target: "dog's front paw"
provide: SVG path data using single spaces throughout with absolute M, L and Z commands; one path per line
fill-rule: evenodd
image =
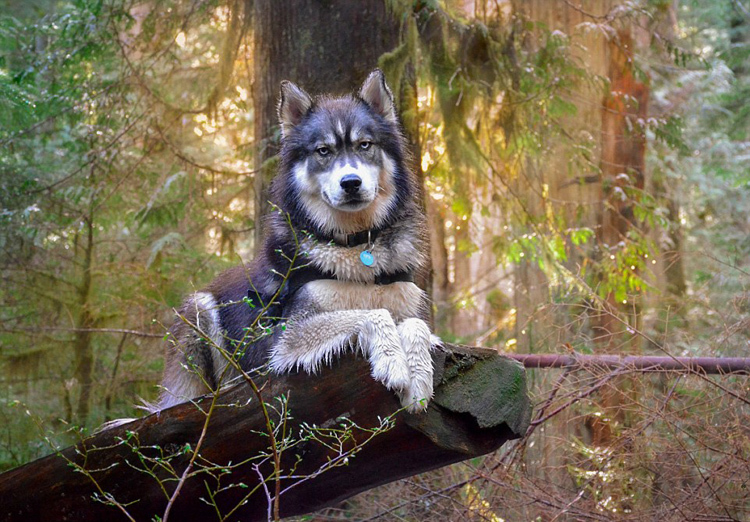
M 402 405 L 409 413 L 419 413 L 427 409 L 429 402 L 433 395 L 433 389 L 432 374 L 431 371 L 428 375 L 412 376 L 412 380 L 409 385 L 402 391 L 398 393 Z
M 380 345 L 379 349 L 373 350 L 370 354 L 369 359 L 371 367 L 371 373 L 374 379 L 382 383 L 389 389 L 397 391 L 404 390 L 409 387 L 411 383 L 409 370 L 407 362 L 400 345 L 396 344 L 389 345 Z
M 400 323 L 397 328 L 406 356 L 410 374 L 409 384 L 399 395 L 403 406 L 411 413 L 416 413 L 425 410 L 433 394 L 433 370 L 431 353 L 433 344 L 433 337 L 424 321 L 416 318 L 409 318 Z
M 371 365 L 372 375 L 374 379 L 382 383 L 389 389 L 399 391 L 404 390 L 410 385 L 410 372 L 406 356 L 394 322 L 388 311 L 384 310 L 375 310 L 370 312 L 367 320 L 363 326 L 359 339 L 360 347 L 366 355 Z

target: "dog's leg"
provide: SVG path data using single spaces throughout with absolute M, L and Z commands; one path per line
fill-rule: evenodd
M 301 368 L 309 373 L 317 372 L 323 362 L 327 364 L 355 342 L 369 360 L 372 368 L 372 376 L 390 389 L 402 391 L 410 387 L 409 367 L 396 326 L 389 312 L 383 309 L 376 310 L 351 310 L 321 313 L 286 323 L 288 328 L 272 351 L 270 363 L 273 370 L 277 372 L 284 372 L 297 368 Z
M 423 320 L 415 318 L 407 318 L 396 327 L 401 340 L 401 344 L 405 352 L 410 375 L 410 384 L 400 394 L 402 404 L 412 413 L 425 410 L 433 394 L 433 370 L 431 353 L 432 341 L 432 336 L 428 326 Z
M 218 381 L 228 363 L 225 356 L 221 352 L 224 347 L 224 339 L 221 329 L 219 313 L 219 306 L 211 294 L 204 292 L 194 293 L 185 303 L 178 313 L 178 319 L 171 328 L 171 344 L 167 352 L 161 396 L 157 404 L 150 407 L 150 411 L 158 411 L 210 392 L 224 383 Z

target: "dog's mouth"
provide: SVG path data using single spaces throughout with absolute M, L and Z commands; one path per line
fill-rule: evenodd
M 356 210 L 361 210 L 367 207 L 372 202 L 359 197 L 352 197 L 341 203 L 340 207 L 347 209 Z
M 364 198 L 359 195 L 350 195 L 339 198 L 337 201 L 333 201 L 325 192 L 322 192 L 322 197 L 326 204 L 337 210 L 349 212 L 354 212 L 363 210 L 371 204 L 373 200 Z

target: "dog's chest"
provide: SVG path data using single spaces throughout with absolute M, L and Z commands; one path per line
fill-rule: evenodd
M 387 309 L 397 322 L 407 318 L 420 316 L 425 296 L 424 292 L 412 282 L 397 282 L 385 285 L 366 284 L 349 281 L 327 280 L 317 280 L 307 283 L 301 290 L 301 312 L 313 310 L 318 313 L 346 310 L 369 309 Z
M 424 262 L 419 242 L 408 229 L 392 230 L 385 236 L 381 236 L 371 245 L 346 247 L 330 243 L 317 242 L 310 240 L 302 245 L 304 255 L 302 259 L 312 267 L 334 277 L 310 281 L 301 287 L 290 307 L 292 314 L 319 313 L 344 310 L 387 309 L 397 322 L 410 317 L 421 317 L 427 295 L 412 282 L 395 282 L 388 284 L 375 284 L 376 278 L 395 273 L 411 273 Z M 365 265 L 360 256 L 365 249 L 373 255 L 372 265 Z

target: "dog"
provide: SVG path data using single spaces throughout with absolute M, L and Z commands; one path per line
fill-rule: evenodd
M 413 414 L 424 410 L 433 394 L 432 350 L 440 343 L 427 326 L 429 306 L 426 293 L 414 284 L 414 274 L 427 263 L 426 219 L 417 199 L 419 193 L 396 113 L 392 94 L 380 69 L 370 73 L 356 95 L 312 97 L 294 83 L 282 81 L 278 114 L 282 134 L 279 170 L 270 187 L 271 201 L 276 211 L 267 217 L 261 253 L 247 266 L 238 266 L 219 275 L 206 289 L 190 296 L 178 311 L 178 318 L 170 330 L 161 395 L 154 409 L 160 410 L 215 390 L 244 372 L 251 373 L 268 365 L 273 372 L 282 373 L 297 370 L 313 373 L 348 349 L 360 350 L 370 362 L 372 377 L 397 393 L 403 407 Z

